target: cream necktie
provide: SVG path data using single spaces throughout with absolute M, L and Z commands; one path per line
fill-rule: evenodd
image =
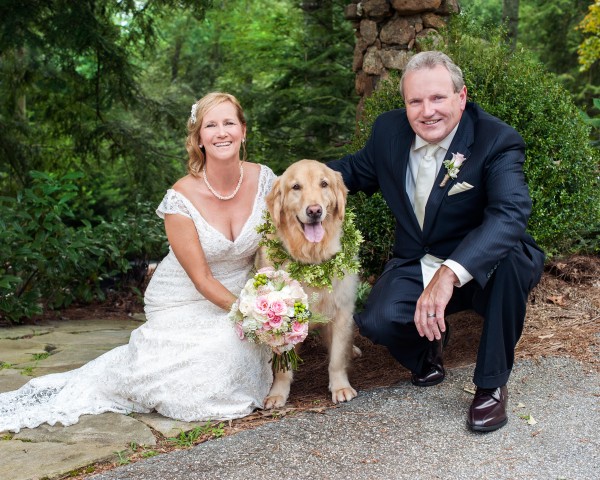
M 424 157 L 420 160 L 419 165 L 416 182 L 414 198 L 414 204 L 415 214 L 422 230 L 423 227 L 425 212 L 425 208 L 428 198 L 433 186 L 437 172 L 436 160 L 434 156 L 436 151 L 440 148 L 439 145 L 429 144 L 426 148 Z

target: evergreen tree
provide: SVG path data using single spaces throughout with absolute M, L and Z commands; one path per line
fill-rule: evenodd
M 142 2 L 131 0 L 116 2 L 105 0 L 74 2 L 63 0 L 41 0 L 34 2 L 11 0 L 0 3 L 0 92 L 2 99 L 0 106 L 0 189 L 9 194 L 29 184 L 29 170 L 42 170 L 63 173 L 70 170 L 83 170 L 87 172 L 89 199 L 104 205 L 100 210 L 110 208 L 109 198 L 121 193 L 126 196 L 163 178 L 173 154 L 164 144 L 161 125 L 174 113 L 163 100 L 149 97 L 139 84 L 146 62 L 157 41 L 156 21 L 173 9 L 183 9 L 196 18 L 202 18 L 210 1 L 166 0 Z

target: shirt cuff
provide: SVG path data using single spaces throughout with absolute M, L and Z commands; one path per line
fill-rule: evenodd
M 448 259 L 443 262 L 443 265 L 445 265 L 453 271 L 458 278 L 458 282 L 453 286 L 457 287 L 461 287 L 473 279 L 473 276 L 461 265 L 455 261 L 451 260 L 452 259 Z

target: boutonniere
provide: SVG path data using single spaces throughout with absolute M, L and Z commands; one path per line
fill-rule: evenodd
M 452 158 L 443 162 L 446 169 L 446 173 L 442 181 L 439 186 L 443 187 L 446 185 L 450 178 L 455 179 L 459 172 L 461 166 L 466 159 L 464 155 L 460 153 L 453 153 Z

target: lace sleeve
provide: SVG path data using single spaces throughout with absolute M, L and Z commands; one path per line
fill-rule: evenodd
M 261 165 L 262 170 L 263 168 L 264 173 L 261 177 L 261 181 L 259 185 L 259 196 L 264 197 L 269 193 L 272 188 L 272 184 L 277 177 L 273 171 L 268 167 L 264 165 Z
M 172 189 L 169 189 L 165 195 L 162 201 L 156 210 L 156 212 L 159 217 L 164 219 L 164 214 L 179 214 L 188 218 L 192 218 L 188 207 L 184 198 L 179 193 Z

